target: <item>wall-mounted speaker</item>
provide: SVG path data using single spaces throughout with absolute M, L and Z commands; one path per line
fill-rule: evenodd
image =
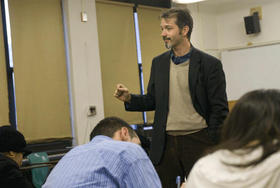
M 254 14 L 250 16 L 244 17 L 245 28 L 246 30 L 246 34 L 250 34 L 259 33 L 261 31 L 260 26 L 258 12 L 255 12 Z

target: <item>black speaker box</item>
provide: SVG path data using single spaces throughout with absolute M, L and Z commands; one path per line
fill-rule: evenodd
M 250 34 L 259 33 L 261 31 L 260 28 L 259 17 L 257 12 L 256 12 L 251 16 L 244 17 L 245 28 L 246 30 L 246 34 Z

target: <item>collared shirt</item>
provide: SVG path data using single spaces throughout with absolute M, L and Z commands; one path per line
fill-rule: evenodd
M 192 51 L 193 48 L 191 47 L 188 53 L 182 56 L 175 56 L 174 52 L 172 51 L 174 50 L 171 50 L 171 54 L 170 54 L 172 62 L 177 65 L 185 62 L 189 60 L 191 55 Z
M 158 176 L 149 158 L 141 147 L 133 143 L 118 141 L 116 141 L 106 136 L 96 136 L 87 144 L 75 147 L 62 158 L 52 171 L 43 186 L 43 188 L 72 188 L 76 187 L 89 188 L 106 188 L 142 188 L 144 187 L 155 188 L 162 187 Z

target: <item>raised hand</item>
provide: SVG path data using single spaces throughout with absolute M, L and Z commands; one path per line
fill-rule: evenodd
M 129 92 L 128 88 L 127 88 L 122 84 L 117 84 L 117 89 L 115 91 L 114 96 L 118 99 L 124 102 L 130 102 L 131 96 Z

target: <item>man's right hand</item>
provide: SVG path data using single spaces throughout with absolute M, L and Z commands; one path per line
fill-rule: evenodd
M 128 89 L 123 85 L 121 84 L 117 84 L 117 89 L 115 91 L 114 96 L 118 99 L 124 102 L 128 102 L 129 103 L 131 99 L 131 94 L 130 94 Z

